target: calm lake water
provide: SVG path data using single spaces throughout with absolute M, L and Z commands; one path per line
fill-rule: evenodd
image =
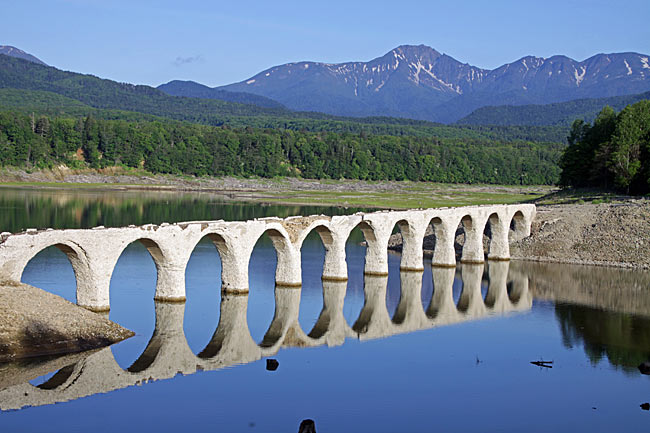
M 364 278 L 362 235 L 358 232 L 347 244 L 348 283 L 322 283 L 321 278 L 325 249 L 314 232 L 303 245 L 303 289 L 275 289 L 276 254 L 269 239 L 259 240 L 250 262 L 250 293 L 248 297 L 220 295 L 221 262 L 215 247 L 209 241 L 198 244 L 186 271 L 187 302 L 183 304 L 155 304 L 156 268 L 147 250 L 137 242 L 128 247 L 118 261 L 111 282 L 110 319 L 136 332 L 136 337 L 99 351 L 70 358 L 36 360 L 0 370 L 0 432 L 96 432 L 141 431 L 297 432 L 302 419 L 314 419 L 317 432 L 526 431 L 642 432 L 650 429 L 650 413 L 639 406 L 650 399 L 650 377 L 641 375 L 636 367 L 650 356 L 650 275 L 645 272 L 520 262 L 465 265 L 448 271 L 426 266 L 424 273 L 400 273 L 398 254 L 389 254 L 389 277 Z M 231 202 L 211 195 L 0 189 L 0 231 L 15 231 L 30 227 L 84 227 L 169 222 L 197 219 L 244 219 L 271 215 L 352 213 L 356 210 L 270 206 Z M 75 301 L 75 279 L 66 255 L 53 248 L 38 254 L 25 269 L 23 281 Z M 276 323 L 291 308 L 298 309 L 298 321 L 284 334 L 282 347 L 258 347 L 272 343 Z M 276 371 L 267 371 L 267 358 L 280 362 Z M 530 361 L 553 361 L 552 368 L 537 367 Z

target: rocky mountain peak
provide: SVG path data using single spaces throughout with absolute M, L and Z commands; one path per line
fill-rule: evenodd
M 9 56 L 19 58 L 33 62 L 45 66 L 49 66 L 43 62 L 39 59 L 32 55 L 24 51 L 12 46 L 6 45 L 0 45 L 0 54 L 8 55 Z

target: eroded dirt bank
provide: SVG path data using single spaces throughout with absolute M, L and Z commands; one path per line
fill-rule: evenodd
M 102 347 L 132 337 L 134 333 L 110 321 L 106 318 L 77 306 L 55 295 L 25 284 L 11 282 L 0 283 L 0 362 L 36 356 L 76 352 Z
M 531 228 L 531 236 L 517 242 L 510 242 L 511 258 L 533 261 L 650 269 L 650 199 L 633 199 L 613 204 L 569 204 L 538 206 L 536 216 Z M 435 237 L 430 226 L 426 233 L 423 246 L 426 257 L 431 257 L 435 246 Z M 459 226 L 456 235 L 455 245 L 457 257 L 459 260 L 464 240 L 463 228 Z M 400 232 L 390 237 L 389 249 L 401 252 L 402 240 Z M 486 254 L 489 246 L 489 229 L 484 235 L 484 250 Z
M 639 199 L 613 204 L 582 204 L 538 206 L 530 237 L 511 244 L 511 258 L 564 263 L 568 263 L 613 266 L 635 268 L 650 268 L 650 199 Z

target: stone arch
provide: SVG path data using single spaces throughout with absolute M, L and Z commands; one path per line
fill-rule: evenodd
M 333 254 L 340 254 L 340 251 L 334 251 L 334 236 L 329 227 L 319 221 L 301 233 L 300 247 L 301 267 L 301 276 L 302 286 L 297 326 L 300 330 L 293 328 L 297 334 L 304 333 L 303 329 L 308 332 L 307 336 L 319 334 L 320 330 L 329 326 L 329 316 L 326 306 L 324 282 L 333 282 L 335 278 L 330 277 L 331 270 L 327 268 L 335 264 L 341 257 L 332 257 Z M 309 242 L 305 246 L 305 241 L 315 232 L 320 241 Z M 320 310 L 313 310 L 320 306 Z
M 225 237 L 218 233 L 212 232 L 210 233 L 203 233 L 199 240 L 192 246 L 184 265 L 184 281 L 186 289 L 186 299 L 183 329 L 187 337 L 187 343 L 193 353 L 197 355 L 203 352 L 213 339 L 220 321 L 220 310 L 214 307 L 221 304 L 224 270 L 224 262 L 228 263 L 231 252 Z M 196 317 L 205 318 L 197 323 Z
M 511 241 L 517 241 L 522 239 L 526 237 L 530 234 L 530 217 L 527 217 L 521 210 L 517 210 L 512 216 L 509 223 L 509 227 L 508 236 Z
M 484 226 L 479 220 L 477 216 L 468 213 L 461 218 L 457 227 L 454 247 L 457 255 L 460 253 L 461 263 L 470 264 L 480 264 L 484 262 L 484 258 L 482 237 L 484 230 Z
M 129 241 L 127 244 L 126 242 L 116 255 L 115 259 L 115 263 L 112 264 L 111 277 L 120 258 L 128 247 L 133 244 L 138 242 L 145 247 L 145 248 L 149 253 L 153 261 L 157 271 L 158 276 L 159 276 L 166 263 L 166 256 L 158 243 L 152 239 L 145 237 L 139 237 Z
M 490 260 L 509 260 L 510 255 L 509 253 L 508 232 L 506 223 L 502 217 L 498 212 L 493 212 L 488 216 L 483 234 L 487 239 L 487 258 Z
M 346 244 L 348 241 L 353 231 L 358 228 L 362 232 L 366 247 L 366 252 L 364 260 L 364 275 L 384 276 L 388 275 L 385 269 L 387 255 L 385 249 L 386 245 L 382 248 L 378 248 L 379 240 L 375 229 L 370 221 L 363 220 L 351 228 L 346 237 Z
M 155 336 L 156 326 L 158 320 L 153 300 L 159 295 L 161 285 L 166 283 L 165 278 L 165 272 L 169 270 L 164 250 L 155 240 L 145 236 L 134 236 L 119 245 L 109 267 L 109 278 L 107 298 L 111 307 L 109 319 L 129 329 L 137 329 L 138 335 L 134 338 L 126 340 L 124 344 L 109 346 L 116 362 L 123 370 L 128 371 L 135 359 L 139 359 L 144 352 L 151 353 L 151 339 L 147 340 L 142 337 Z M 130 293 L 120 290 L 120 281 L 129 281 Z M 137 309 L 138 315 L 132 313 Z M 140 361 L 139 366 L 145 361 Z M 146 252 L 142 251 L 142 246 Z
M 266 234 L 270 239 L 275 251 L 277 259 L 275 274 L 275 280 L 276 286 L 287 287 L 301 287 L 299 251 L 294 248 L 284 228 L 271 226 L 265 229 L 257 238 L 253 243 L 253 250 L 258 241 Z
M 327 257 L 341 252 L 337 251 L 334 251 L 334 246 L 335 242 L 334 235 L 330 227 L 321 221 L 319 221 L 306 229 L 301 235 L 299 242 L 297 243 L 301 250 L 305 241 L 314 231 L 318 234 L 323 246 L 325 250 L 325 260 L 323 272 L 323 278 L 335 280 L 337 279 L 324 277 L 326 274 L 326 269 L 328 266 L 328 262 L 334 262 L 337 257 Z
M 399 245 L 397 249 L 401 251 L 402 255 L 400 262 L 400 271 L 412 271 L 420 272 L 424 270 L 422 263 L 422 247 L 424 233 L 421 227 L 415 227 L 414 223 L 404 218 L 402 218 L 393 225 L 391 232 L 395 231 L 396 226 L 400 232 L 392 235 L 389 244 L 389 249 L 393 245 Z
M 39 247 L 37 251 L 24 259 L 19 271 L 18 279 L 22 281 L 25 270 L 31 261 L 37 256 L 48 249 L 54 247 L 63 253 L 67 258 L 73 270 L 75 279 L 75 297 L 78 302 L 81 293 L 85 290 L 93 290 L 93 281 L 87 258 L 85 252 L 80 246 L 73 242 L 69 241 L 62 241 L 49 243 Z M 43 288 L 45 291 L 49 288 Z
M 435 238 L 432 262 L 432 265 L 438 267 L 456 267 L 457 261 L 457 251 L 459 256 L 462 249 L 462 245 L 456 245 L 456 239 L 457 235 L 464 235 L 464 230 L 461 220 L 461 216 L 443 212 L 445 213 L 438 213 L 430 220 L 429 224 L 433 229 L 433 234 Z

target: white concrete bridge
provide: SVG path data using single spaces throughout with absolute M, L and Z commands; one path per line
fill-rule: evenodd
M 400 211 L 384 211 L 332 217 L 320 216 L 257 219 L 243 222 L 201 221 L 183 223 L 106 228 L 59 230 L 28 230 L 19 234 L 5 233 L 0 234 L 0 279 L 19 281 L 28 262 L 42 250 L 54 245 L 67 255 L 75 272 L 78 304 L 94 311 L 110 310 L 109 293 L 111 276 L 121 254 L 130 243 L 140 241 L 151 253 L 157 269 L 156 301 L 185 301 L 185 268 L 196 245 L 206 236 L 213 241 L 219 253 L 222 265 L 222 289 L 225 294 L 244 294 L 248 292 L 249 259 L 257 241 L 265 232 L 270 237 L 277 253 L 276 285 L 280 287 L 301 287 L 301 245 L 311 231 L 317 231 L 326 249 L 323 277 L 324 282 L 347 281 L 345 245 L 352 230 L 359 226 L 367 243 L 364 271 L 367 276 L 388 276 L 387 244 L 395 226 L 399 227 L 403 240 L 401 269 L 405 271 L 423 271 L 423 240 L 427 226 L 432 226 L 436 241 L 431 265 L 438 267 L 456 267 L 454 243 L 457 229 L 461 228 L 465 234 L 461 263 L 483 263 L 485 259 L 509 260 L 509 237 L 520 238 L 530 235 L 530 226 L 535 214 L 535 205 L 520 204 Z M 484 233 L 489 233 L 488 250 L 484 252 Z
M 419 272 L 400 271 L 400 301 L 392 318 L 386 307 L 387 276 L 366 275 L 364 282 L 364 305 L 357 319 L 350 326 L 343 315 L 343 304 L 346 288 L 344 281 L 323 280 L 323 308 L 312 330 L 304 331 L 298 321 L 301 291 L 279 285 L 275 290 L 275 312 L 274 317 L 262 341 L 258 344 L 250 335 L 247 320 L 248 294 L 223 293 L 221 303 L 219 323 L 211 340 L 200 353 L 194 354 L 187 343 L 183 329 L 185 305 L 181 303 L 156 302 L 156 321 L 154 333 L 142 355 L 126 370 L 120 367 L 114 358 L 110 348 L 104 348 L 69 366 L 58 365 L 54 368 L 41 367 L 38 374 L 61 368 L 54 376 L 40 386 L 33 386 L 28 382 L 0 388 L 0 410 L 13 410 L 31 406 L 38 406 L 73 400 L 100 393 L 104 393 L 152 381 L 172 378 L 179 374 L 187 375 L 206 370 L 218 370 L 229 366 L 248 363 L 276 354 L 283 347 L 339 346 L 349 338 L 365 340 L 388 337 L 399 334 L 530 310 L 533 300 L 528 288 L 528 275 L 510 271 L 508 261 L 491 261 L 487 264 L 466 264 L 457 269 L 446 267 L 433 267 L 434 293 L 428 305 L 423 307 L 421 296 L 423 274 Z M 453 284 L 458 272 L 462 280 L 462 290 L 458 299 L 454 297 Z M 483 296 L 481 287 L 487 265 L 488 292 Z

